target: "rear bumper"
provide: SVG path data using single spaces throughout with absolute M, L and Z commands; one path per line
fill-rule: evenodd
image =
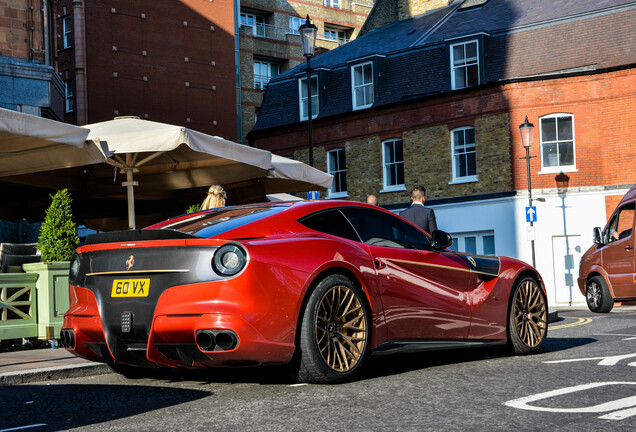
M 116 340 L 115 346 L 109 346 L 95 297 L 92 291 L 85 288 L 71 286 L 71 297 L 81 298 L 81 308 L 70 308 L 64 319 L 63 328 L 72 330 L 74 335 L 74 346 L 66 349 L 74 354 L 90 360 L 109 363 L 119 363 L 151 367 L 156 366 L 186 368 L 200 368 L 226 366 L 240 366 L 274 364 L 282 364 L 290 362 L 295 349 L 294 344 L 270 340 L 240 316 L 234 313 L 221 312 L 199 313 L 166 313 L 166 308 L 161 307 L 162 302 L 157 305 L 148 336 L 140 343 L 133 344 L 118 338 L 108 340 Z M 196 331 L 210 329 L 228 330 L 236 335 L 237 341 L 235 348 L 226 350 L 203 351 L 196 343 Z

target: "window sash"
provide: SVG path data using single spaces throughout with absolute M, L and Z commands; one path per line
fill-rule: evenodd
M 63 34 L 63 48 L 70 48 L 71 46 L 71 23 L 70 16 L 66 16 L 62 18 Z
M 302 78 L 298 80 L 299 84 L 299 91 L 300 99 L 299 97 L 300 109 L 300 120 L 308 120 L 307 87 L 307 83 L 306 85 L 307 78 Z M 318 116 L 319 112 L 318 83 L 318 79 L 317 75 L 311 75 L 311 90 L 312 112 L 312 118 L 316 118 Z
M 71 81 L 67 81 L 63 84 L 65 84 L 65 112 L 68 113 L 73 112 L 74 107 L 73 104 L 74 99 L 73 98 L 73 88 L 72 83 Z
M 542 169 L 557 170 L 563 167 L 575 167 L 575 146 L 574 135 L 573 116 L 568 114 L 557 114 L 541 118 L 540 121 L 541 129 L 540 133 L 541 139 L 541 157 Z
M 479 84 L 479 53 L 477 40 L 463 43 L 451 45 L 451 57 L 452 89 L 460 89 Z
M 300 17 L 290 16 L 289 19 L 289 30 L 291 33 L 298 34 L 299 32 L 299 28 L 303 23 L 302 19 Z
M 373 70 L 372 63 L 367 63 L 360 65 L 352 66 L 352 79 L 353 101 L 353 109 L 359 109 L 369 107 L 373 104 L 374 100 L 373 75 Z
M 241 25 L 252 28 L 251 29 L 253 36 L 264 37 L 266 36 L 265 23 L 265 19 L 263 16 L 243 13 L 242 13 L 241 13 L 240 17 L 241 21 Z
M 259 61 L 254 61 L 254 88 L 263 90 L 271 79 L 279 74 L 279 65 L 275 63 Z
M 346 180 L 346 158 L 345 149 L 336 149 L 328 152 L 327 157 L 327 165 L 328 173 L 334 175 L 332 187 L 329 191 L 329 195 L 340 194 L 346 194 L 347 189 Z
M 392 187 L 402 185 L 404 184 L 404 168 L 403 147 L 403 143 L 401 139 L 397 139 L 384 142 L 383 144 L 384 174 L 384 183 L 385 187 Z
M 476 177 L 476 149 L 474 128 L 464 128 L 452 131 L 453 171 L 453 175 L 454 179 L 460 179 L 464 180 Z

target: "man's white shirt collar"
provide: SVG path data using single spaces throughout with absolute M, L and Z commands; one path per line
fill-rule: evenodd
M 418 201 L 413 201 L 411 205 L 419 205 L 424 206 L 424 203 L 422 203 Z

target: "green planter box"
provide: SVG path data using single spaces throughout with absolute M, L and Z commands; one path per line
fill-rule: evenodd
M 36 281 L 38 278 L 38 274 L 12 273 L 0 273 L 0 340 L 5 340 L 27 338 L 32 338 L 38 335 L 36 307 L 37 296 L 36 295 Z
M 63 261 L 64 262 L 38 263 L 23 264 L 24 271 L 28 274 L 36 273 L 38 276 L 36 284 L 37 298 L 37 315 L 38 339 L 58 339 L 62 327 L 64 315 L 69 307 L 68 274 L 71 262 Z

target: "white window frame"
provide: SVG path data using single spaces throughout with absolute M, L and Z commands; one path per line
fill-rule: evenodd
M 539 134 L 540 150 L 541 170 L 540 174 L 545 173 L 575 172 L 577 171 L 576 164 L 576 149 L 575 126 L 574 114 L 568 113 L 551 113 L 553 114 L 546 115 L 539 118 Z M 557 150 L 560 142 L 570 141 L 565 139 L 560 140 L 558 136 L 557 136 L 555 141 L 543 141 L 543 121 L 554 117 L 558 123 L 558 117 L 571 117 L 572 133 L 572 149 L 573 163 L 570 165 L 559 165 L 558 159 L 559 159 L 557 151 L 557 166 L 544 166 L 544 145 L 553 144 L 554 142 L 557 146 Z M 558 133 L 558 124 L 556 128 Z
M 474 238 L 476 243 L 476 249 L 475 254 L 480 255 L 486 255 L 484 248 L 484 241 L 485 237 L 493 236 L 493 245 L 494 251 L 488 255 L 496 255 L 496 239 L 494 230 L 485 230 L 483 231 L 452 233 L 453 240 L 453 244 L 450 249 L 454 251 L 467 252 L 466 247 L 466 238 Z
M 70 14 L 66 16 L 62 17 L 63 37 L 63 49 L 71 48 L 72 44 L 71 43 L 71 35 L 72 31 L 71 24 L 71 19 Z
M 458 168 L 457 159 L 459 157 L 466 156 L 472 154 L 475 159 L 475 168 L 476 166 L 476 145 L 474 141 L 472 144 L 472 150 L 469 151 L 468 146 L 466 146 L 465 135 L 465 131 L 469 130 L 473 130 L 473 136 L 475 136 L 475 128 L 471 126 L 462 127 L 451 130 L 451 146 L 452 168 L 452 182 L 449 184 L 473 182 L 479 181 L 476 171 L 474 175 L 458 176 L 457 173 Z M 455 136 L 456 133 L 464 133 L 464 143 L 465 141 L 464 151 L 460 153 L 456 147 Z
M 72 113 L 74 109 L 74 103 L 73 84 L 71 80 L 64 82 L 65 88 L 65 113 Z
M 252 29 L 252 36 L 259 37 L 266 37 L 265 17 L 261 15 L 251 13 L 241 12 L 240 17 L 241 25 Z
M 346 183 L 346 152 L 344 148 L 338 148 L 327 151 L 327 173 L 334 175 L 334 184 L 337 174 L 343 173 Z M 348 193 L 346 189 L 339 191 L 334 191 L 330 188 L 328 191 L 328 198 L 343 198 L 348 197 Z M 338 159 L 338 163 L 341 167 L 338 171 L 337 167 L 333 167 L 331 161 L 331 154 L 337 154 L 336 158 Z M 344 164 L 340 162 L 340 156 L 341 154 L 345 156 Z M 343 170 L 341 166 L 345 165 Z
M 303 18 L 294 16 L 289 16 L 289 32 L 293 34 L 299 34 L 299 27 L 304 23 Z
M 346 43 L 347 39 L 345 30 L 325 26 L 324 31 L 324 39 L 338 42 L 339 44 Z
M 404 144 L 402 138 L 395 138 L 383 141 L 381 149 L 382 153 L 383 190 L 380 192 L 388 192 L 401 191 L 405 190 L 405 183 L 388 184 L 388 175 L 390 172 L 390 167 L 393 165 L 402 165 L 402 176 L 404 182 Z M 386 161 L 386 147 L 389 145 L 395 145 L 396 141 L 402 143 L 402 161 L 393 160 L 395 161 Z
M 352 98 L 353 110 L 358 110 L 368 108 L 372 106 L 374 102 L 374 90 L 373 67 L 373 62 L 367 62 L 351 66 L 351 80 Z M 367 66 L 371 67 L 371 82 L 363 82 L 362 84 L 356 85 L 355 80 L 355 73 L 357 69 L 361 69 L 362 73 L 361 76 L 364 81 L 364 71 Z M 365 100 L 360 105 L 356 97 L 356 90 L 361 88 L 365 88 L 370 86 L 371 90 L 370 101 Z
M 300 121 L 308 120 L 308 107 L 304 110 L 304 106 L 307 102 L 307 98 L 303 98 L 303 88 L 306 88 L 306 84 L 307 78 L 305 77 L 298 80 L 299 102 L 299 111 Z M 312 105 L 312 119 L 314 119 L 318 116 L 319 112 L 319 108 L 318 81 L 318 75 L 312 75 L 311 78 L 312 81 L 316 80 L 316 94 L 311 93 Z M 312 90 L 312 86 L 310 84 L 310 91 Z M 315 100 L 315 104 L 313 103 Z
M 344 0 L 323 0 L 323 5 L 328 7 L 337 8 L 339 9 L 342 8 L 342 1 Z
M 453 90 L 465 88 L 480 84 L 481 81 L 480 76 L 480 71 L 481 67 L 479 62 L 480 54 L 479 42 L 477 39 L 463 42 L 450 45 L 450 59 L 451 81 L 451 86 Z M 455 65 L 454 52 L 454 48 L 458 46 L 463 46 L 464 56 L 462 64 Z M 477 83 L 468 83 L 468 76 L 467 72 L 468 68 L 475 65 L 477 66 Z M 466 84 L 465 86 L 459 87 L 455 77 L 455 72 L 459 69 L 464 69 L 464 76 Z M 476 44 L 476 57 L 473 59 L 467 59 L 466 54 L 466 46 L 470 44 Z
M 253 67 L 254 77 L 254 88 L 257 89 L 264 90 L 268 83 L 273 77 L 277 76 L 280 72 L 280 66 L 278 63 L 269 61 L 255 59 Z M 257 74 L 257 66 L 259 69 L 261 73 Z M 265 69 L 265 73 L 263 73 L 263 69 Z

